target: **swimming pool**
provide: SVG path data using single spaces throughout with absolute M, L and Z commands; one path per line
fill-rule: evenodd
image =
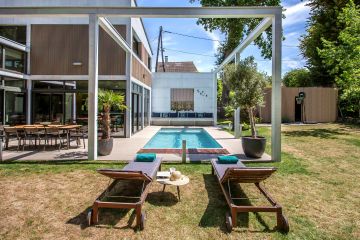
M 196 149 L 198 148 L 205 149 L 222 148 L 222 146 L 202 128 L 161 128 L 149 141 L 144 147 L 144 149 L 182 149 L 182 140 L 186 140 L 187 148 L 190 149 Z

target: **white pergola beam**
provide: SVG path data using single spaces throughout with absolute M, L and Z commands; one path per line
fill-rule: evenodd
M 21 51 L 28 52 L 29 49 L 24 45 L 11 40 L 3 37 L 1 35 L 0 38 L 0 44 L 5 45 L 10 47 Z
M 259 6 L 249 7 L 88 7 L 84 6 L 74 7 L 17 7 L 9 6 L 9 7 L 0 7 L 0 15 L 48 15 L 52 16 L 57 15 L 84 15 L 95 14 L 101 17 L 113 16 L 124 17 L 162 18 L 259 18 L 272 17 L 280 11 L 281 12 L 282 7 L 263 7 Z
M 271 122 L 272 126 L 271 131 L 271 153 L 273 161 L 281 161 L 281 111 L 282 102 L 281 94 L 282 96 L 281 83 L 281 67 L 282 51 L 281 47 L 282 37 L 282 14 L 278 12 L 272 19 L 272 88 L 271 111 Z
M 262 20 L 254 30 L 237 46 L 225 59 L 219 66 L 216 70 L 216 72 L 218 72 L 222 69 L 223 69 L 225 65 L 229 63 L 235 58 L 237 54 L 239 54 L 248 46 L 259 36 L 272 24 L 272 17 L 266 17 L 266 18 Z
M 0 75 L 3 76 L 12 78 L 27 79 L 28 79 L 28 75 L 23 74 L 15 72 L 8 71 L 6 70 L 1 70 L 0 68 Z
M 131 49 L 127 42 L 126 42 L 115 28 L 105 17 L 99 17 L 99 24 L 102 29 L 117 43 L 120 47 L 128 53 L 131 53 Z
M 97 160 L 97 126 L 98 104 L 98 57 L 99 35 L 99 19 L 97 15 L 91 14 L 89 17 L 89 63 L 88 72 L 89 76 L 88 89 L 88 147 L 88 160 Z

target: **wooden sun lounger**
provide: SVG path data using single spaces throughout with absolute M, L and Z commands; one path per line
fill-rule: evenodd
M 99 169 L 97 172 L 108 177 L 113 180 L 101 195 L 94 201 L 92 208 L 89 212 L 87 218 L 89 225 L 96 224 L 98 223 L 99 208 L 133 209 L 136 213 L 136 227 L 142 230 L 144 229 L 145 219 L 145 212 L 142 211 L 142 206 L 148 194 L 151 183 L 156 177 L 157 172 L 161 167 L 161 158 L 157 158 L 152 162 L 139 162 L 133 161 L 126 165 L 122 170 L 112 169 Z
M 230 209 L 230 213 L 227 213 L 226 218 L 226 223 L 227 229 L 231 232 L 233 227 L 235 227 L 237 223 L 237 213 L 242 212 L 275 212 L 277 217 L 277 228 L 279 231 L 288 232 L 289 228 L 288 221 L 282 212 L 282 208 L 269 194 L 260 183 L 272 175 L 277 169 L 272 167 L 247 167 L 239 161 L 235 164 L 220 164 L 216 159 L 211 160 L 212 166 L 212 174 L 216 174 L 220 185 L 228 205 Z M 262 195 L 267 199 L 271 206 L 258 206 L 238 205 L 234 203 L 234 200 L 240 200 L 232 196 L 230 183 L 254 183 Z

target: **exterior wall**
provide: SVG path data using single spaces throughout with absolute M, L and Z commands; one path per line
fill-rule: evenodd
M 215 109 L 214 102 L 214 90 L 213 77 L 213 73 L 175 73 L 173 72 L 169 73 L 157 72 L 153 73 L 152 94 L 152 112 L 170 112 L 170 88 L 194 88 L 194 112 L 204 112 L 213 113 Z M 196 90 L 203 91 L 207 94 L 207 97 L 200 95 Z
M 133 57 L 132 60 L 132 76 L 135 78 L 148 86 L 151 86 L 152 80 L 151 72 L 143 65 L 140 62 L 137 58 Z
M 138 58 L 136 57 L 132 57 L 132 77 L 133 77 L 142 82 L 148 86 L 151 86 L 152 81 L 151 70 L 148 68 L 149 64 L 148 57 L 152 55 L 151 47 L 150 47 L 146 33 L 141 20 L 140 18 L 132 18 L 131 21 L 131 25 L 134 32 L 135 33 L 133 33 L 140 42 L 138 52 L 139 50 L 139 54 Z M 133 4 L 135 4 L 134 1 Z
M 282 118 L 294 122 L 295 120 L 295 97 L 298 96 L 299 92 L 305 92 L 306 96 L 304 102 L 305 107 L 304 110 L 304 117 L 305 122 L 332 122 L 336 121 L 338 116 L 337 113 L 338 90 L 334 88 L 309 87 L 301 88 L 292 88 L 282 87 Z M 267 88 L 265 91 L 265 106 L 259 109 L 259 115 L 263 122 L 271 122 L 271 88 Z
M 88 38 L 83 36 L 88 36 L 88 25 L 32 25 L 31 28 L 31 75 L 87 75 L 88 71 Z M 125 51 L 119 46 L 101 28 L 100 32 L 99 55 L 99 75 L 125 75 L 125 68 L 126 58 Z M 116 28 L 123 37 L 126 38 L 126 26 L 117 24 Z M 74 66 L 73 62 L 81 62 L 82 66 Z

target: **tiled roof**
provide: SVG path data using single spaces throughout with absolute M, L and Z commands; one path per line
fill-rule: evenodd
M 165 62 L 165 72 L 198 72 L 197 68 L 196 67 L 192 61 L 187 61 L 189 62 Z M 164 72 L 163 69 L 163 63 L 161 62 L 158 63 L 158 69 L 157 67 L 158 72 Z

